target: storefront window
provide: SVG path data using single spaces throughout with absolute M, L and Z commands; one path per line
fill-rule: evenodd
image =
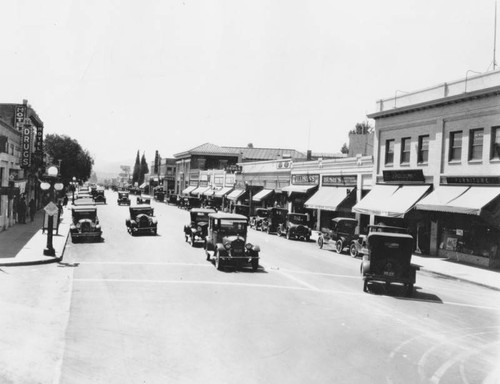
M 455 132 L 451 132 L 450 135 L 449 159 L 449 161 L 459 161 L 461 160 L 462 150 L 462 131 L 457 131 Z
M 469 150 L 469 160 L 482 160 L 483 144 L 483 128 L 470 130 L 469 141 L 470 141 Z

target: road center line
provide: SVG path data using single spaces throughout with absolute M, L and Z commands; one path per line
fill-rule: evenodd
M 276 270 L 276 272 L 283 276 L 284 276 L 293 281 L 298 283 L 303 286 L 309 288 L 309 289 L 314 291 L 318 291 L 318 288 L 294 276 L 282 270 Z

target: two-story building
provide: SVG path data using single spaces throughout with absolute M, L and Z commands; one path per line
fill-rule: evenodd
M 352 209 L 357 212 L 371 215 L 371 221 L 405 225 L 409 228 L 416 239 L 416 251 L 492 268 L 499 266 L 500 218 L 500 71 L 493 71 L 417 91 L 382 100 L 377 103 L 376 111 L 367 117 L 375 119 L 374 163 L 373 178 L 376 184 L 370 193 Z

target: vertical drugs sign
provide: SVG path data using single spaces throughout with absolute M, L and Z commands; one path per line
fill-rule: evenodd
M 32 129 L 31 120 L 28 118 L 26 118 L 23 125 L 22 130 L 22 150 L 21 163 L 21 167 L 25 169 L 31 167 L 31 149 L 32 133 Z

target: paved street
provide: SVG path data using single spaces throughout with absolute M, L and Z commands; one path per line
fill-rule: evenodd
M 9 281 L 15 284 L 26 301 L 38 296 L 49 304 L 47 311 L 33 316 L 47 324 L 47 333 L 38 336 L 26 331 L 39 344 L 50 345 L 50 359 L 43 357 L 46 367 L 33 365 L 44 376 L 35 378 L 42 383 L 281 383 L 489 383 L 498 381 L 500 334 L 498 291 L 425 273 L 418 273 L 415 298 L 408 299 L 395 285 L 388 296 L 383 286 L 376 286 L 371 294 L 363 293 L 359 270 L 360 260 L 318 248 L 313 242 L 292 241 L 250 230 L 248 240 L 261 246 L 262 266 L 256 274 L 249 270 L 220 272 L 206 259 L 203 249 L 185 243 L 181 227 L 189 221 L 187 212 L 166 204 L 153 203 L 159 223 L 158 236 L 130 236 L 124 227 L 129 208 L 116 206 L 116 194 L 108 192 L 108 204 L 98 208 L 105 239 L 103 243 L 67 245 L 63 264 L 32 267 L 29 271 L 9 269 Z M 13 383 L 35 383 L 26 366 L 19 360 L 18 372 L 8 372 Z M 37 289 L 36 272 L 52 283 L 49 291 L 34 295 Z M 12 344 L 22 336 L 11 319 Z M 36 363 L 32 348 L 26 348 L 26 358 Z M 1 284 L 4 291 L 11 286 L 4 279 Z

